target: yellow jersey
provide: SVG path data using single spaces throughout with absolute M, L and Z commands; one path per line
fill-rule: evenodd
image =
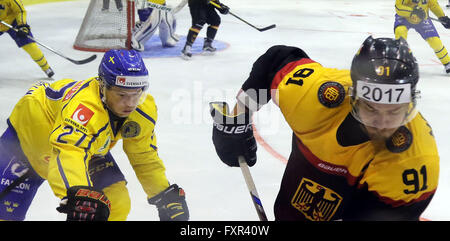
M 280 190 L 275 205 L 275 217 L 279 220 L 287 220 L 384 219 L 403 220 L 418 219 L 432 197 L 438 185 L 439 169 L 439 158 L 436 144 L 430 126 L 420 113 L 411 121 L 397 130 L 385 143 L 376 143 L 370 140 L 361 124 L 351 115 L 349 89 L 352 85 L 350 71 L 324 67 L 311 59 L 299 48 L 284 46 L 276 46 L 271 48 L 255 62 L 250 76 L 242 87 L 243 92 L 237 97 L 239 101 L 251 89 L 271 93 L 270 98 L 278 105 L 285 119 L 293 131 L 292 150 L 283 178 Z
M 11 25 L 14 21 L 14 19 L 17 23 L 17 25 L 22 25 L 27 23 L 26 18 L 27 14 L 21 0 L 0 0 L 0 19 L 5 22 Z M 1 24 L 0 25 L 0 32 L 4 32 L 8 30 L 9 28 Z
M 154 130 L 157 118 L 157 109 L 153 97 L 149 94 L 125 120 L 120 128 L 112 121 L 101 99 L 99 84 L 98 78 L 91 78 L 86 80 L 76 81 L 69 79 L 60 80 L 51 84 L 45 83 L 39 83 L 30 88 L 24 97 L 19 100 L 9 117 L 9 121 L 16 131 L 23 151 L 35 171 L 42 177 L 47 180 L 56 196 L 60 198 L 66 196 L 66 191 L 69 187 L 77 185 L 92 186 L 88 170 L 90 159 L 105 155 L 114 147 L 118 140 L 123 139 L 123 148 L 132 166 L 148 197 L 152 197 L 168 187 L 169 183 L 165 175 L 165 168 L 157 152 L 157 144 Z
M 435 16 L 439 18 L 445 16 L 445 14 L 439 4 L 437 0 L 396 0 L 395 4 L 395 8 L 396 12 L 399 16 L 404 17 L 409 22 L 413 24 L 418 24 L 412 20 L 410 16 L 412 11 L 415 6 L 418 6 L 424 10 L 426 14 L 426 18 L 424 19 L 428 18 L 429 14 L 429 10 L 431 10 Z

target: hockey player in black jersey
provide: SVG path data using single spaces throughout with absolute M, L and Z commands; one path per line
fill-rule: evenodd
M 243 156 L 249 166 L 255 166 L 257 149 L 251 126 L 251 113 L 255 112 L 271 99 L 278 106 L 293 132 L 291 152 L 274 206 L 275 220 L 309 220 L 314 221 L 345 220 L 417 220 L 431 201 L 438 185 L 439 173 L 439 155 L 431 127 L 416 108 L 419 74 L 417 62 L 404 39 L 376 38 L 368 37 L 353 59 L 350 71 L 326 67 L 313 60 L 300 48 L 278 45 L 270 48 L 256 60 L 248 78 L 243 84 L 237 96 L 237 102 L 234 111 L 228 111 L 228 105 L 223 102 L 211 102 L 211 111 L 214 121 L 212 140 L 219 158 L 229 166 L 239 166 L 238 157 Z
M 192 25 L 188 33 L 186 43 L 182 51 L 182 57 L 185 59 L 190 59 L 192 56 L 191 48 L 201 30 L 206 23 L 208 26 L 205 40 L 204 41 L 203 51 L 208 53 L 212 53 L 216 51 L 212 44 L 218 30 L 221 21 L 220 17 L 215 10 L 216 9 L 222 14 L 228 14 L 229 8 L 225 5 L 219 2 L 219 0 L 189 0 L 188 3 L 189 8 L 192 19 Z M 217 4 L 220 8 L 214 7 L 216 6 L 209 3 L 212 1 Z

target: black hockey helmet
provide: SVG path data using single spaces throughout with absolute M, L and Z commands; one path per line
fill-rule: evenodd
M 384 104 L 404 104 L 409 103 L 410 107 L 404 122 L 405 124 L 414 117 L 416 113 L 416 99 L 418 95 L 416 90 L 416 86 L 419 78 L 419 71 L 417 62 L 410 49 L 405 39 L 401 38 L 397 40 L 390 38 L 374 38 L 370 35 L 363 43 L 353 59 L 350 72 L 353 85 L 350 92 L 353 109 L 352 113 L 358 120 L 358 108 L 355 107 L 359 99 L 375 103 Z
M 353 59 L 351 67 L 351 76 L 354 86 L 354 88 L 357 80 L 385 84 L 400 84 L 411 83 L 411 88 L 415 89 L 417 83 L 419 78 L 419 71 L 417 62 L 410 49 L 407 42 L 402 38 L 397 40 L 390 38 L 377 38 L 375 39 L 370 35 L 363 43 L 361 47 Z M 414 90 L 410 92 L 414 94 Z

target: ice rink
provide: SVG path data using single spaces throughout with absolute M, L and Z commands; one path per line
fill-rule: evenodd
M 191 61 L 185 61 L 178 57 L 145 59 L 150 75 L 150 93 L 155 97 L 159 115 L 156 128 L 160 156 L 166 166 L 168 179 L 185 189 L 192 220 L 258 220 L 240 169 L 228 167 L 220 161 L 215 152 L 211 139 L 212 122 L 208 112 L 209 101 L 226 101 L 234 106 L 234 96 L 248 75 L 254 61 L 272 45 L 286 45 L 297 46 L 305 50 L 311 58 L 328 67 L 349 68 L 352 59 L 363 40 L 370 34 L 376 37 L 393 37 L 394 9 L 394 0 L 282 0 L 278 1 L 260 0 L 223 0 L 235 14 L 260 27 L 276 23 L 277 28 L 264 32 L 259 32 L 230 15 L 224 16 L 216 38 L 230 46 L 212 56 L 195 55 Z M 421 90 L 420 110 L 433 128 L 441 158 L 439 186 L 433 200 L 422 217 L 432 220 L 450 220 L 450 174 L 450 104 L 450 79 L 426 42 L 415 31 L 409 31 L 408 42 L 420 65 L 420 80 L 417 88 Z M 81 59 L 89 56 L 93 53 L 74 50 L 72 46 L 90 0 L 80 0 L 27 6 L 28 20 L 35 38 L 75 59 Z M 6 120 L 15 104 L 32 84 L 46 79 L 44 74 L 23 50 L 19 50 L 8 34 L 0 36 L 0 132 L 6 130 Z M 285 167 L 284 163 L 261 145 L 258 145 L 258 161 L 251 171 L 261 199 L 269 220 L 274 220 L 273 206 Z M 289 156 L 291 144 L 291 132 L 276 106 L 270 102 L 255 117 L 255 123 L 260 134 L 267 144 L 284 158 Z M 159 220 L 156 209 L 148 204 L 144 193 L 119 143 L 112 152 L 127 179 L 132 201 L 132 207 L 128 220 Z M 80 80 L 96 76 L 101 53 L 95 61 L 85 65 L 75 65 L 41 47 L 55 73 L 54 80 L 66 78 Z M 26 220 L 64 220 L 64 216 L 55 211 L 59 201 L 44 182 L 29 210 Z M 189 11 L 187 6 L 177 14 L 177 34 L 185 36 L 191 24 Z M 448 50 L 450 46 L 450 31 L 437 22 L 436 27 Z M 450 14 L 450 10 L 445 8 L 446 0 L 439 0 L 445 12 Z M 203 38 L 207 32 L 205 27 L 197 39 Z

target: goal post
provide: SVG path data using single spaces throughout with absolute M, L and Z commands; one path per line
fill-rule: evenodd
M 131 37 L 133 29 L 135 25 L 135 0 L 91 0 L 88 7 L 78 33 L 73 47 L 78 50 L 100 52 L 105 52 L 111 49 L 131 49 Z

